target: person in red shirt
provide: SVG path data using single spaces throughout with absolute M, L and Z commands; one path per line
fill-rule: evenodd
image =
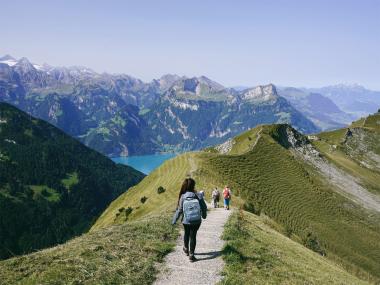
M 231 192 L 230 188 L 226 185 L 223 191 L 224 203 L 224 208 L 227 210 L 229 210 L 230 203 L 231 197 Z

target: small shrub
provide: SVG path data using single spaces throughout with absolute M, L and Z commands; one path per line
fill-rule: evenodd
M 120 215 L 124 214 L 125 220 L 125 221 L 127 220 L 129 215 L 132 213 L 133 209 L 132 207 L 128 207 L 127 209 L 123 207 L 122 207 L 118 209 L 118 213 L 116 213 L 115 220 L 120 216 L 123 217 Z
M 165 192 L 166 190 L 164 187 L 160 186 L 159 188 L 158 186 L 157 193 L 160 194 L 161 194 Z
M 132 207 L 128 207 L 125 211 L 125 219 L 127 220 L 130 214 L 132 213 L 133 209 Z
M 142 196 L 144 197 L 141 197 L 140 201 L 143 205 L 145 203 L 148 198 L 146 196 Z
M 303 241 L 304 245 L 308 248 L 318 253 L 323 256 L 327 255 L 326 254 L 325 250 L 324 250 L 320 244 L 320 243 L 317 238 L 313 233 L 309 232 L 308 232 L 304 238 Z

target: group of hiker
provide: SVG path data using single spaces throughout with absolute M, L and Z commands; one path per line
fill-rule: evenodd
M 220 190 L 219 192 L 218 188 L 214 188 L 211 195 L 211 205 L 215 208 L 219 208 L 220 194 Z M 227 210 L 229 210 L 229 208 L 231 197 L 231 191 L 229 187 L 227 186 L 225 186 L 225 187 L 222 193 L 223 193 L 224 207 Z
M 177 204 L 177 208 L 173 218 L 172 224 L 174 225 L 181 216 L 184 229 L 184 235 L 183 239 L 184 243 L 183 248 L 184 253 L 188 256 L 190 261 L 192 262 L 196 261 L 195 254 L 197 232 L 201 226 L 202 219 L 206 219 L 207 215 L 207 206 L 204 198 L 204 194 L 203 190 L 198 193 L 195 189 L 195 180 L 191 178 L 186 178 L 182 184 L 178 197 Z M 223 191 L 224 207 L 225 211 L 230 209 L 231 191 L 229 187 L 226 185 Z M 220 192 L 216 187 L 212 192 L 211 199 L 211 205 L 215 208 L 219 208 Z

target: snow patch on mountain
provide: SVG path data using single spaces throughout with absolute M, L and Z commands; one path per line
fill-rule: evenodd
M 180 102 L 176 100 L 172 100 L 171 102 L 173 105 L 174 106 L 179 108 L 185 110 L 189 109 L 193 111 L 197 111 L 199 107 L 197 104 L 191 104 L 183 102 Z
M 3 60 L 1 61 L 0 62 L 1 63 L 3 63 L 8 65 L 9 66 L 13 66 L 18 63 L 17 62 L 16 60 Z

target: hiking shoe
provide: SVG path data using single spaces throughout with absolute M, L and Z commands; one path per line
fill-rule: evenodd
M 190 262 L 195 262 L 197 260 L 194 255 L 195 254 L 190 254 L 189 257 Z
M 189 256 L 189 250 L 187 248 L 183 247 L 183 250 L 186 255 Z

